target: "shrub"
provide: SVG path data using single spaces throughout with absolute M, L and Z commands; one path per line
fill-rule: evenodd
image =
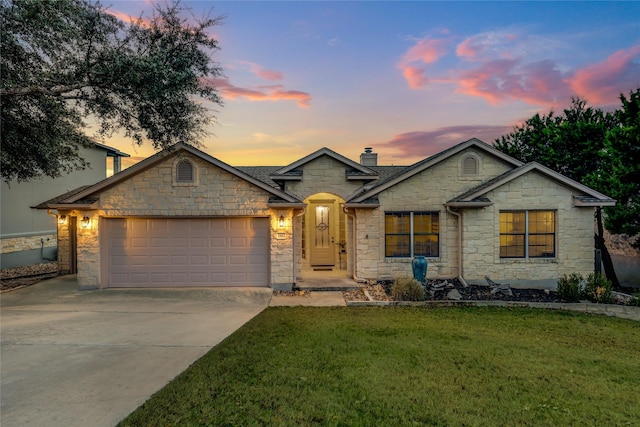
M 587 278 L 585 292 L 586 298 L 592 302 L 597 303 L 602 303 L 607 304 L 612 303 L 614 299 L 612 293 L 612 283 L 600 274 L 590 274 Z
M 424 299 L 425 292 L 423 286 L 418 281 L 413 278 L 403 278 L 399 279 L 396 279 L 391 289 L 391 294 L 394 299 L 400 301 L 420 301 Z
M 629 300 L 627 304 L 631 306 L 633 306 L 640 307 L 640 296 L 635 296 Z
M 557 293 L 565 302 L 577 302 L 584 297 L 585 281 L 581 274 L 573 273 L 569 276 L 565 275 L 557 281 Z

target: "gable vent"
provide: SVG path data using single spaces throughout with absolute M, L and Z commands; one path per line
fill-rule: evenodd
M 477 175 L 478 173 L 478 164 L 477 160 L 473 157 L 468 157 L 464 158 L 463 163 L 463 175 Z
M 194 179 L 193 166 L 191 162 L 187 160 L 181 160 L 176 166 L 176 182 L 193 182 Z

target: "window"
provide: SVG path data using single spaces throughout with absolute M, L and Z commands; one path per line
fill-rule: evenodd
M 181 183 L 190 183 L 194 181 L 194 171 L 193 166 L 191 162 L 187 160 L 180 160 L 176 166 L 176 182 Z
M 478 174 L 478 162 L 475 157 L 470 156 L 463 158 L 462 170 L 462 174 L 467 176 L 476 175 Z
M 555 211 L 531 211 L 506 211 L 500 212 L 500 258 L 551 258 L 555 257 Z
M 439 257 L 439 212 L 387 212 L 385 215 L 385 257 L 411 257 L 419 255 L 427 257 Z

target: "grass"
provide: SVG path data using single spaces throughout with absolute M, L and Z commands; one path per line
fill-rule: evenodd
M 637 425 L 640 419 L 640 323 L 621 319 L 570 312 L 482 307 L 428 309 L 422 308 L 340 308 L 270 307 L 208 353 L 123 421 L 120 426 L 179 426 L 202 425 L 229 426 L 289 425 L 364 426 L 396 425 L 473 426 L 502 425 L 517 426 L 598 425 L 616 426 Z

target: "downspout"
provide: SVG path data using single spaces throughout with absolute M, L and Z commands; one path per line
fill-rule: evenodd
M 467 287 L 468 285 L 463 277 L 463 263 L 462 240 L 462 217 L 461 213 L 453 211 L 450 206 L 446 206 L 446 210 L 457 217 L 458 227 L 458 279 L 464 287 Z
M 56 236 L 56 248 L 57 248 L 58 224 L 58 220 L 59 214 L 56 209 L 56 213 L 52 213 L 52 209 L 47 209 L 47 214 L 54 217 L 55 218 Z M 44 256 L 44 241 L 42 237 L 41 239 L 41 251 L 40 255 L 43 260 L 52 261 L 57 261 L 57 259 L 52 259 Z M 56 253 L 57 253 L 57 249 L 56 249 Z
M 356 228 L 356 218 L 355 214 L 349 213 L 348 208 L 343 207 L 343 211 L 346 215 L 352 219 L 352 225 L 353 223 L 352 232 L 352 243 L 351 247 L 352 255 L 352 276 L 354 281 L 358 283 L 367 283 L 368 280 L 357 277 L 357 267 L 356 252 L 357 254 L 356 245 L 356 235 L 357 237 Z
M 295 287 L 296 281 L 296 246 L 295 235 L 293 234 L 294 226 L 294 219 L 303 216 L 306 212 L 306 204 L 302 209 L 302 211 L 298 214 L 293 215 L 292 220 L 292 242 L 294 247 L 293 248 L 293 284 Z

